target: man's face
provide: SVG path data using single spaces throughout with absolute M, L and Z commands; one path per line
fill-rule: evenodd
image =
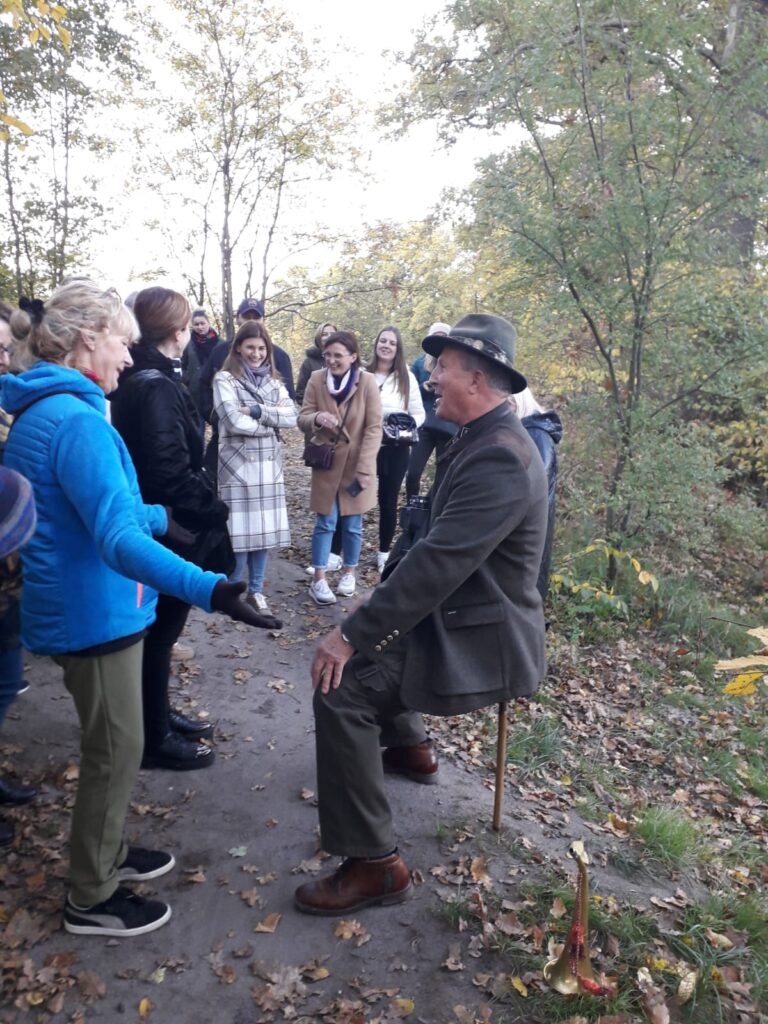
M 429 380 L 437 399 L 435 410 L 441 418 L 462 426 L 471 419 L 468 403 L 469 397 L 473 389 L 474 373 L 463 368 L 461 354 L 454 348 L 446 346 L 438 358 Z
M 203 316 L 197 316 L 192 319 L 192 330 L 195 335 L 201 338 L 206 337 L 210 328 L 209 320 Z
M 246 310 L 246 312 L 238 315 L 238 321 L 240 325 L 248 321 L 262 321 L 263 319 L 256 310 Z

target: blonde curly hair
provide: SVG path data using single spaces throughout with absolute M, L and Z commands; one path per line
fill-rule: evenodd
M 42 317 L 38 320 L 25 310 L 17 309 L 11 314 L 10 325 L 14 340 L 26 349 L 27 358 L 22 357 L 20 361 L 26 363 L 39 360 L 63 365 L 81 341 L 83 333 L 100 334 L 106 331 L 124 335 L 132 341 L 137 340 L 139 333 L 135 318 L 113 288 L 104 290 L 92 280 L 84 277 L 75 277 L 69 279 L 56 289 L 48 300 L 43 303 Z

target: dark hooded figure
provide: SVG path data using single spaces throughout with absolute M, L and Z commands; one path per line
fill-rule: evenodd
M 538 576 L 537 586 L 543 602 L 547 597 L 555 519 L 556 503 L 556 489 L 558 466 L 556 447 L 562 438 L 562 423 L 557 413 L 551 410 L 544 410 L 536 400 L 528 387 L 520 393 L 513 396 L 511 403 L 542 458 L 547 475 L 548 491 L 548 518 L 545 545 Z

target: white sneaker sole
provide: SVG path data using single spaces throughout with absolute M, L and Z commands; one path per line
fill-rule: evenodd
M 148 933 L 158 929 L 167 923 L 172 915 L 171 907 L 167 906 L 165 914 L 151 923 L 130 929 L 112 928 L 98 925 L 74 924 L 64 919 L 64 929 L 69 933 L 79 935 L 97 935 L 120 938 L 132 937 Z
M 336 603 L 336 596 L 332 594 L 330 598 L 324 599 L 319 598 L 310 590 L 309 592 L 310 596 L 315 603 L 319 606 L 329 606 Z

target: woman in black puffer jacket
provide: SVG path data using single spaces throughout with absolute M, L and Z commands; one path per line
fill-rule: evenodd
M 216 490 L 203 465 L 203 439 L 194 402 L 181 381 L 179 359 L 189 341 L 190 306 L 183 295 L 158 286 L 142 290 L 136 297 L 133 309 L 142 336 L 132 349 L 133 363 L 121 376 L 119 386 L 112 396 L 112 423 L 124 439 L 135 465 L 143 501 L 167 506 L 175 521 L 191 533 L 189 547 L 176 549 L 180 555 L 204 568 L 230 575 L 235 565 L 227 530 L 228 507 L 216 496 Z M 144 767 L 184 770 L 208 767 L 214 760 L 213 749 L 199 741 L 213 730 L 203 721 L 190 719 L 169 707 L 168 692 L 172 648 L 183 629 L 191 606 L 162 593 L 157 603 L 157 617 L 145 639 L 142 682 L 145 735 Z

